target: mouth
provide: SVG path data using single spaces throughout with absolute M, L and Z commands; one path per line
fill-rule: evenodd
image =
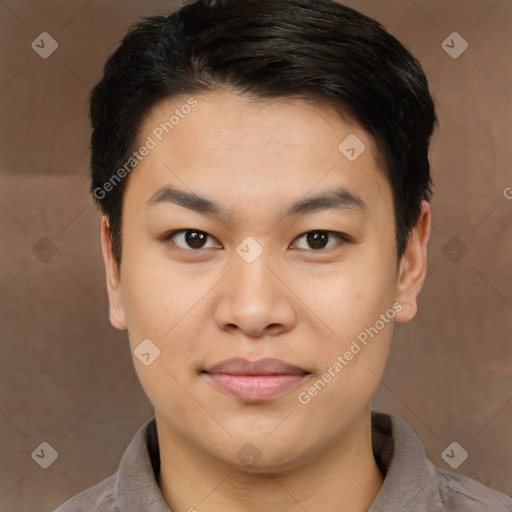
M 296 387 L 306 379 L 312 373 L 306 370 L 277 359 L 263 359 L 256 361 L 251 361 L 241 358 L 235 358 L 221 362 L 206 369 L 201 372 L 217 389 L 241 400 L 251 402 L 261 402 L 274 399 Z

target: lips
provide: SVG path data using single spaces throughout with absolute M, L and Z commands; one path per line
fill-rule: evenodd
M 241 358 L 234 358 L 219 363 L 205 369 L 203 373 L 216 388 L 241 400 L 252 402 L 259 402 L 274 399 L 289 391 L 300 384 L 311 373 L 301 368 L 280 360 L 267 358 L 256 361 L 251 361 Z
M 310 373 L 298 367 L 288 364 L 281 360 L 277 359 L 268 358 L 255 361 L 251 361 L 241 358 L 235 358 L 223 361 L 206 369 L 206 373 L 219 373 L 235 375 L 294 375 Z

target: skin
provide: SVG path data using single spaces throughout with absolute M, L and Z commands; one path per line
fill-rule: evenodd
M 107 219 L 103 218 L 101 231 L 112 325 L 128 331 L 132 351 L 148 337 L 162 352 L 148 367 L 133 357 L 141 384 L 154 407 L 160 446 L 161 467 L 160 484 L 164 498 L 174 512 L 197 511 L 367 511 L 384 481 L 374 459 L 371 446 L 370 401 L 383 375 L 391 344 L 393 321 L 389 322 L 307 405 L 298 402 L 298 393 L 308 390 L 366 328 L 372 326 L 397 300 L 402 307 L 393 320 L 406 323 L 416 315 L 417 300 L 426 272 L 426 252 L 430 229 L 430 207 L 426 201 L 397 271 L 392 191 L 379 166 L 371 137 L 356 124 L 340 117 L 332 106 L 295 99 L 260 100 L 228 90 L 194 95 L 199 104 L 137 165 L 129 178 L 123 200 L 123 255 L 120 269 L 113 258 Z M 201 372 L 202 368 L 232 357 L 281 359 L 312 372 L 298 387 L 271 401 L 248 403 L 218 390 Z M 283 209 L 297 200 L 341 186 L 364 200 L 367 209 L 327 209 L 282 218 Z M 231 212 L 225 217 L 201 214 L 169 202 L 149 206 L 145 203 L 165 184 L 209 198 Z M 155 128 L 190 99 L 184 96 L 165 100 L 149 112 L 141 128 L 138 141 L 142 144 Z M 190 248 L 182 234 L 163 242 L 164 234 L 179 229 L 199 230 L 210 235 L 201 249 Z M 352 163 L 337 148 L 349 134 L 355 134 L 367 149 Z M 250 265 L 235 250 L 248 235 L 256 239 L 264 252 Z M 346 233 L 352 242 L 344 242 L 333 233 L 321 249 L 308 243 L 305 233 L 317 230 Z M 247 442 L 255 446 L 260 459 L 250 467 L 237 456 Z

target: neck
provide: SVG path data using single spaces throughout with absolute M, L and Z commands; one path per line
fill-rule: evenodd
M 279 510 L 283 512 L 293 512 L 307 510 L 318 510 L 322 512 L 367 512 L 382 486 L 383 478 L 377 466 L 372 452 L 370 411 L 368 409 L 341 439 L 337 440 L 312 459 L 285 472 L 245 472 L 239 467 L 222 462 L 208 454 L 167 427 L 162 419 L 156 416 L 161 464 L 159 483 L 163 496 L 173 512 L 241 512 L 253 512 L 265 510 Z

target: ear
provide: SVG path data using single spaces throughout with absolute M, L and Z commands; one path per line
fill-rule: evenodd
M 408 240 L 405 251 L 401 259 L 397 284 L 397 292 L 396 301 L 402 305 L 402 309 L 395 315 L 395 321 L 401 323 L 410 321 L 416 315 L 417 309 L 417 298 L 421 290 L 426 275 L 427 265 L 427 244 L 430 236 L 431 224 L 431 210 L 428 201 L 422 201 L 422 207 L 420 217 Z
M 104 215 L 101 222 L 101 237 L 102 251 L 106 272 L 106 282 L 109 300 L 110 318 L 111 324 L 116 328 L 122 330 L 126 330 L 126 324 L 123 304 L 121 294 L 121 285 L 120 270 L 112 251 L 112 243 L 111 234 L 108 217 Z

